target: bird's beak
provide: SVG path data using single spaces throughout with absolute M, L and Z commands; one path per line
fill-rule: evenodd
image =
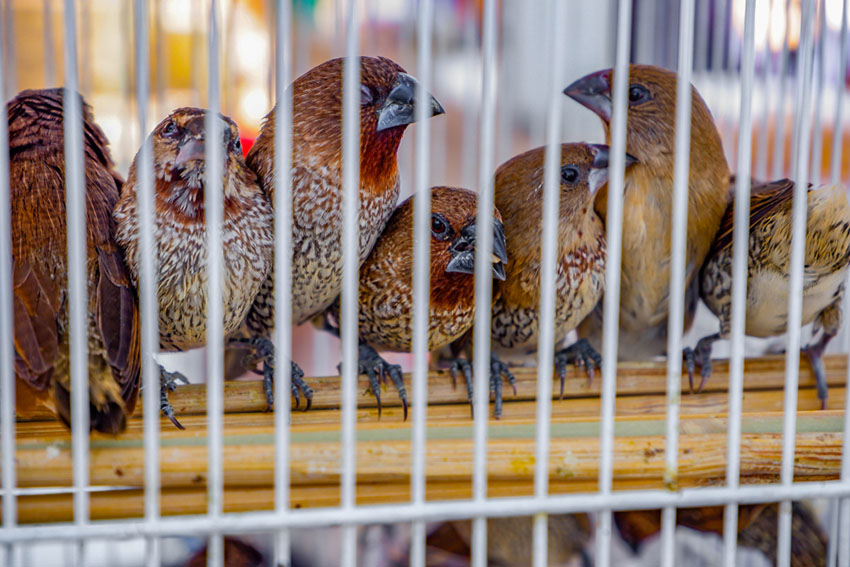
M 591 195 L 593 195 L 603 186 L 608 182 L 609 175 L 610 150 L 609 146 L 602 144 L 588 144 L 594 154 L 590 173 L 588 176 L 588 183 Z M 626 152 L 626 168 L 637 162 L 636 158 Z
M 175 160 L 175 165 L 181 166 L 191 161 L 197 160 L 201 161 L 205 160 L 205 142 L 203 138 L 193 137 L 182 144 Z
M 609 123 L 612 113 L 611 90 L 611 70 L 605 70 L 587 75 L 579 79 L 564 89 L 564 94 L 596 113 L 604 121 Z
M 391 90 L 378 112 L 377 133 L 394 127 L 408 125 L 416 121 L 415 101 L 418 82 L 414 77 L 405 73 L 399 73 Z M 430 117 L 446 113 L 444 107 L 429 93 L 425 96 L 430 99 Z
M 475 242 L 476 226 L 474 222 L 465 227 L 451 245 L 450 250 L 452 257 L 446 268 L 446 272 L 474 274 Z M 499 220 L 494 220 L 494 235 L 492 261 L 493 276 L 500 280 L 505 280 L 506 275 L 504 266 L 507 262 L 506 243 L 503 224 Z

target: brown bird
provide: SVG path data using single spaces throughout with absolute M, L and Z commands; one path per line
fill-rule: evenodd
M 340 293 L 342 276 L 342 249 L 341 238 L 342 216 L 342 85 L 343 59 L 332 59 L 306 72 L 290 86 L 293 108 L 292 192 L 293 198 L 292 321 L 297 325 L 326 310 Z M 381 57 L 360 57 L 360 171 L 359 258 L 362 265 L 394 209 L 399 195 L 399 178 L 396 153 L 406 127 L 415 121 L 415 102 L 416 80 L 391 60 Z M 273 327 L 273 281 L 271 275 L 263 285 L 248 316 L 247 325 L 263 364 L 268 402 L 272 405 L 271 383 L 273 362 L 271 344 L 268 337 Z M 264 189 L 273 202 L 275 113 L 274 108 L 265 118 L 260 134 L 247 157 L 247 163 L 258 175 Z M 309 408 L 313 393 L 303 381 L 300 369 L 292 362 L 292 379 L 303 391 Z M 443 114 L 443 107 L 429 94 L 431 115 Z
M 495 173 L 495 203 L 504 216 L 508 259 L 505 281 L 500 283 L 496 291 L 492 314 L 491 335 L 494 353 L 535 351 L 538 340 L 538 314 L 540 303 L 540 268 L 545 147 L 540 147 L 516 156 L 500 166 Z M 596 305 L 603 292 L 606 246 L 604 231 L 601 220 L 593 208 L 593 201 L 598 190 L 607 183 L 608 146 L 578 143 L 561 145 L 558 241 L 556 283 L 555 336 L 562 339 L 581 322 Z M 561 379 L 561 394 L 568 362 L 577 362 L 584 365 L 592 377 L 594 365 L 601 363 L 599 356 L 586 341 L 580 341 L 555 353 L 555 367 Z M 499 417 L 501 413 L 501 380 L 496 363 L 492 373 L 491 389 L 495 394 L 494 416 Z M 464 368 L 467 386 L 471 392 L 470 373 Z
M 533 549 L 533 519 L 529 517 L 488 518 L 487 527 L 487 554 L 488 564 L 495 567 L 512 567 L 531 564 Z M 567 514 L 548 516 L 548 552 L 547 565 L 571 565 L 590 567 L 592 563 L 587 548 L 592 531 L 590 520 L 586 514 Z M 471 521 L 454 521 L 442 524 L 429 535 L 427 541 L 428 565 L 445 565 L 468 566 L 471 553 Z
M 629 79 L 626 151 L 638 160 L 625 175 L 619 330 L 619 357 L 626 360 L 647 358 L 663 354 L 666 350 L 670 270 L 673 183 L 675 143 L 676 73 L 652 66 L 631 64 Z M 698 299 L 699 272 L 724 213 L 729 185 L 729 171 L 719 134 L 708 109 L 698 92 L 692 88 L 691 138 L 688 197 L 685 285 L 686 289 L 684 330 L 688 329 L 692 323 Z M 601 117 L 610 144 L 612 69 L 585 76 L 566 88 L 563 92 Z M 598 348 L 601 344 L 602 316 L 600 307 L 583 323 L 578 332 Z M 607 213 L 607 188 L 596 202 L 596 209 L 605 221 Z
M 204 346 L 206 342 L 207 265 L 206 234 L 204 207 L 205 173 L 205 111 L 197 108 L 179 108 L 159 123 L 150 135 L 153 144 L 156 212 L 157 222 L 154 233 L 159 261 L 158 288 L 160 343 L 162 349 L 170 351 L 185 350 Z M 222 137 L 223 245 L 224 254 L 222 296 L 224 307 L 224 332 L 226 336 L 239 330 L 261 285 L 270 272 L 273 245 L 271 204 L 243 159 L 236 123 L 220 114 Z M 126 251 L 131 277 L 137 282 L 139 267 L 137 200 L 137 154 L 113 214 L 117 224 L 116 239 Z
M 822 355 L 828 343 L 841 330 L 844 284 L 850 264 L 850 207 L 845 189 L 837 185 L 808 191 L 802 320 L 803 325 L 814 322 L 814 331 L 823 330 L 821 338 L 804 349 L 808 355 L 816 379 L 818 395 L 825 409 L 827 399 L 827 387 Z M 787 331 L 792 213 L 794 182 L 784 179 L 776 182 L 757 184 L 752 187 L 749 230 L 747 297 L 745 332 L 749 336 L 768 337 L 782 334 Z M 730 200 L 719 231 L 701 273 L 701 294 L 706 304 L 720 320 L 720 332 L 700 339 L 695 349 L 696 360 L 701 367 L 700 391 L 711 372 L 711 352 L 714 341 L 729 338 L 731 330 L 731 306 L 734 203 L 730 193 Z
M 360 372 L 368 376 L 371 389 L 377 400 L 379 415 L 381 410 L 379 378 L 388 375 L 396 386 L 403 404 L 405 420 L 408 405 L 400 366 L 387 363 L 375 350 L 411 352 L 413 295 L 412 283 L 413 269 L 413 233 L 414 197 L 410 197 L 397 207 L 360 271 L 359 306 Z M 435 350 L 456 340 L 470 329 L 474 321 L 474 266 L 477 200 L 477 194 L 464 188 L 434 187 L 431 192 L 430 290 L 428 350 Z M 497 209 L 494 214 L 493 276 L 504 281 L 507 260 L 505 237 L 500 215 Z M 331 325 L 337 324 L 339 313 L 339 301 L 330 307 Z
M 32 404 L 50 407 L 67 425 L 71 420 L 67 254 L 63 101 L 63 89 L 25 90 L 7 104 L 9 132 L 15 369 L 17 380 L 17 403 L 21 406 Z M 140 363 L 139 316 L 136 296 L 125 265 L 123 253 L 115 239 L 115 224 L 111 215 L 122 181 L 115 171 L 105 135 L 95 122 L 90 106 L 82 100 L 86 216 L 86 281 L 88 293 L 88 356 L 90 419 L 91 429 L 114 435 L 124 430 L 127 416 L 133 412 L 139 391 Z

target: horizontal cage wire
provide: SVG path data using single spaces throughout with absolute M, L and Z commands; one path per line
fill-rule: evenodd
M 508 0 L 3 0 L 0 147 L 0 241 L 0 566 L 361 565 L 850 566 L 850 331 L 844 317 L 850 257 L 848 0 L 612 0 L 592 3 Z

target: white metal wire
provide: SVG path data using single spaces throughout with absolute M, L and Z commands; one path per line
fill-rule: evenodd
M 274 298 L 275 358 L 274 380 L 276 397 L 275 410 L 275 511 L 280 514 L 286 514 L 290 506 L 290 469 L 289 462 L 291 405 L 290 401 L 291 381 L 291 357 L 292 235 L 292 88 L 287 88 L 292 78 L 291 2 L 277 0 L 274 10 L 275 40 L 275 90 L 274 185 L 274 220 L 275 242 Z M 290 566 L 290 535 L 288 529 L 282 529 L 276 534 L 274 552 L 276 566 Z
M 341 500 L 343 510 L 355 510 L 356 470 L 356 396 L 358 372 L 358 312 L 359 266 L 359 228 L 360 108 L 359 104 L 360 64 L 359 54 L 360 8 L 358 1 L 348 0 L 346 4 L 345 62 L 343 74 L 343 162 L 342 166 L 343 218 L 342 234 L 343 260 L 340 324 L 342 348 L 342 400 L 341 435 L 342 451 Z M 354 526 L 345 524 L 343 528 L 343 539 L 341 563 L 342 567 L 354 567 L 356 563 L 356 534 Z
M 424 504 L 426 485 L 425 468 L 427 397 L 430 284 L 430 218 L 431 214 L 430 169 L 430 119 L 431 105 L 429 99 L 432 71 L 432 31 L 434 15 L 433 0 L 420 0 L 417 9 L 417 64 L 418 86 L 415 94 L 416 148 L 414 185 L 416 196 L 414 203 L 414 240 L 412 346 L 414 361 L 412 384 L 414 406 L 413 410 L 411 492 L 413 504 Z M 410 563 L 412 567 L 425 567 L 425 523 L 421 520 L 413 522 L 411 538 Z
M 839 70 L 836 88 L 837 96 L 835 122 L 831 154 L 832 158 L 830 176 L 830 184 L 836 184 L 841 181 L 842 151 L 844 120 L 844 97 L 841 93 L 847 89 L 844 87 L 848 53 L 847 47 L 848 13 L 848 0 L 844 0 L 842 6 L 841 27 L 839 49 Z
M 537 387 L 537 405 L 534 489 L 535 497 L 542 500 L 549 494 L 549 451 L 555 332 L 555 302 L 559 212 L 561 151 L 562 93 L 565 44 L 565 34 L 560 33 L 560 26 L 565 20 L 566 11 L 563 2 L 553 0 L 548 2 L 544 13 L 548 20 L 548 50 L 550 54 L 549 73 L 550 77 L 548 98 L 541 237 L 540 309 L 539 326 Z M 533 533 L 533 561 L 535 567 L 543 567 L 548 564 L 548 517 L 542 514 L 534 516 Z
M 750 197 L 750 174 L 752 163 L 752 98 L 754 79 L 754 38 L 755 0 L 747 0 L 743 44 L 743 54 L 741 70 L 741 106 L 738 131 L 738 168 L 735 187 L 735 213 L 733 233 L 733 259 L 731 341 L 728 432 L 726 482 L 728 487 L 737 488 L 739 484 L 743 379 L 744 341 L 745 330 Z M 734 567 L 736 562 L 738 506 L 732 502 L 726 506 L 724 512 L 724 566 Z
M 143 390 L 144 440 L 145 460 L 145 519 L 151 523 L 157 522 L 160 516 L 160 457 L 159 450 L 160 422 L 159 393 L 160 385 L 158 365 L 155 358 L 159 345 L 159 322 L 157 292 L 158 269 L 153 229 L 155 225 L 154 179 L 152 139 L 144 138 L 148 127 L 150 52 L 148 29 L 148 6 L 146 0 L 136 0 L 134 4 L 135 12 L 134 16 L 136 44 L 135 54 L 137 115 L 139 128 L 143 141 L 137 158 L 139 237 L 140 264 L 139 295 L 141 323 L 141 371 Z M 147 540 L 146 565 L 156 567 L 161 563 L 159 542 L 155 537 Z
M 89 520 L 89 500 L 84 488 L 89 485 L 89 422 L 87 316 L 88 307 L 86 270 L 85 177 L 83 159 L 83 133 L 81 100 L 78 94 L 77 48 L 75 2 L 71 0 L 65 0 L 64 50 L 65 90 L 63 108 L 65 159 L 65 187 L 67 219 L 68 265 L 68 295 L 70 351 L 71 418 L 74 495 L 74 517 L 76 526 L 85 526 Z M 81 541 L 75 550 L 74 557 L 76 565 L 85 565 L 85 543 Z
M 623 194 L 625 179 L 625 161 L 628 81 L 629 73 L 629 50 L 631 35 L 631 1 L 620 0 L 618 8 L 616 50 L 612 96 L 612 114 L 610 130 L 610 158 L 606 231 L 607 249 L 603 319 L 602 366 L 599 486 L 600 496 L 611 497 L 613 471 L 614 415 L 616 392 L 620 288 L 620 274 L 622 242 Z M 612 516 L 610 509 L 603 509 L 597 516 L 597 562 L 600 567 L 610 567 Z
M 811 89 L 811 70 L 813 50 L 813 36 L 814 0 L 804 0 L 802 6 L 802 21 L 795 103 L 795 151 L 792 155 L 795 163 L 793 177 L 795 184 L 792 211 L 792 233 L 790 266 L 788 313 L 788 333 L 786 359 L 783 432 L 783 455 L 780 482 L 786 486 L 793 485 L 795 441 L 801 335 L 803 276 L 807 206 L 808 166 L 811 118 L 810 111 Z M 789 567 L 791 558 L 791 500 L 780 502 L 777 561 L 779 567 Z
M 823 135 L 824 126 L 822 118 L 822 110 L 825 85 L 825 39 L 828 34 L 826 26 L 826 8 L 825 1 L 817 3 L 818 23 L 818 28 L 816 55 L 817 78 L 815 82 L 814 109 L 812 135 L 812 144 L 810 169 L 812 182 L 816 185 L 820 184 L 822 177 Z
M 774 117 L 775 127 L 774 142 L 772 151 L 773 159 L 770 179 L 778 179 L 783 176 L 785 164 L 784 158 L 785 152 L 786 128 L 786 102 L 787 82 L 789 63 L 789 47 L 791 28 L 789 15 L 791 0 L 786 0 L 785 7 L 785 18 L 786 26 L 780 61 L 780 75 L 778 79 L 778 98 Z
M 223 355 L 224 336 L 223 329 L 223 299 L 222 288 L 223 270 L 222 229 L 223 211 L 222 166 L 222 147 L 223 123 L 218 115 L 221 104 L 221 83 L 219 53 L 219 5 L 217 0 L 211 0 L 208 23 L 208 73 L 207 98 L 208 110 L 205 121 L 205 185 L 204 198 L 207 238 L 207 346 L 206 350 L 208 463 L 207 484 L 208 515 L 213 522 L 223 514 L 223 371 L 224 366 Z M 209 534 L 207 558 L 207 567 L 218 567 L 224 564 L 223 540 L 221 533 L 213 531 Z

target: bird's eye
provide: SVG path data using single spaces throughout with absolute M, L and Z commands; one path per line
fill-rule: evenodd
M 178 128 L 176 124 L 173 120 L 170 120 L 165 126 L 163 130 L 163 134 L 168 137 L 176 136 L 178 132 Z
M 447 235 L 448 231 L 448 223 L 442 216 L 438 214 L 434 214 L 432 217 L 432 235 L 437 238 L 443 238 Z
M 629 102 L 633 104 L 637 104 L 641 103 L 645 101 L 649 98 L 649 91 L 643 86 L 638 84 L 630 85 L 629 92 Z
M 239 136 L 235 136 L 234 138 L 233 147 L 235 151 L 242 152 L 242 147 L 241 140 Z
M 564 166 L 561 171 L 561 179 L 562 183 L 570 184 L 574 184 L 578 180 L 579 176 L 579 172 L 577 168 L 573 166 Z
M 361 105 L 368 105 L 374 102 L 375 96 L 371 88 L 365 85 L 361 85 Z

